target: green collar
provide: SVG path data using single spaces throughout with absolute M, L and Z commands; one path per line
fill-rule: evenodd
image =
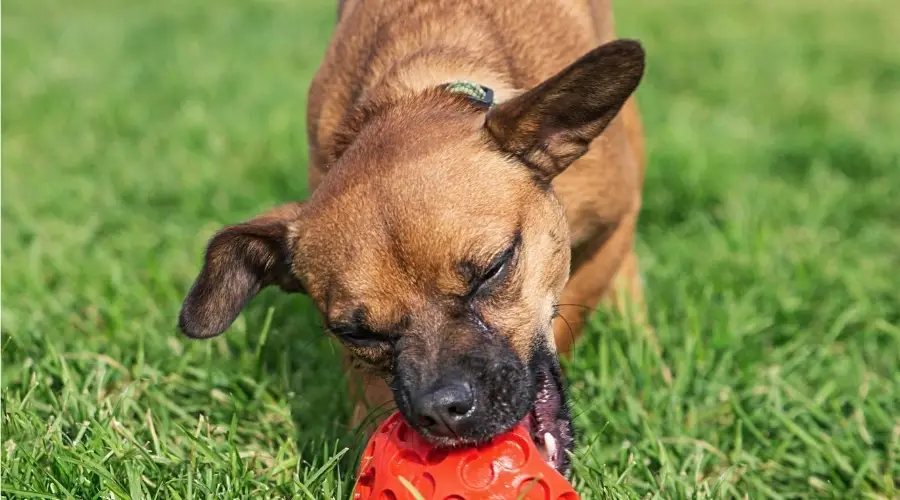
M 464 95 L 476 103 L 483 106 L 490 108 L 496 105 L 494 98 L 494 91 L 490 88 L 469 81 L 459 80 L 442 85 L 447 91 Z

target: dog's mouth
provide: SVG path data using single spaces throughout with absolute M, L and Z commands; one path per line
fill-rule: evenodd
M 479 447 L 520 424 L 527 429 L 543 460 L 564 476 L 568 475 L 570 466 L 569 452 L 573 450 L 575 438 L 564 388 L 560 365 L 555 353 L 549 349 L 538 347 L 533 352 L 532 358 L 524 364 L 512 353 L 506 353 L 505 357 L 511 360 L 504 364 L 481 359 L 457 361 L 459 371 L 469 374 L 468 379 L 477 381 L 476 403 L 455 428 L 440 429 L 440 433 L 433 432 L 432 426 L 416 412 L 408 387 L 415 387 L 416 373 L 409 368 L 416 366 L 411 362 L 396 363 L 391 383 L 397 405 L 407 422 L 421 434 L 423 438 L 439 448 Z
M 569 470 L 569 458 L 568 453 L 574 445 L 574 437 L 567 404 L 558 367 L 548 362 L 536 368 L 536 394 L 533 406 L 524 419 L 523 423 L 529 431 L 543 459 L 562 474 L 567 475 Z

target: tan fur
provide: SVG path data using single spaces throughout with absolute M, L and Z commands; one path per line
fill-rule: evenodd
M 465 272 L 482 269 L 519 234 L 523 242 L 505 287 L 477 302 L 478 312 L 491 327 L 506 336 L 515 353 L 527 360 L 535 335 L 544 335 L 566 354 L 581 331 L 588 309 L 615 297 L 614 282 L 639 304 L 641 289 L 633 242 L 644 172 L 642 133 L 634 98 L 624 101 L 640 77 L 633 50 L 580 59 L 614 37 L 610 0 L 346 0 L 339 5 L 340 18 L 322 64 L 310 87 L 308 109 L 309 181 L 314 193 L 307 202 L 289 204 L 250 222 L 225 229 L 211 241 L 207 261 L 183 308 L 182 329 L 197 337 L 219 334 L 260 288 L 274 284 L 289 292 L 302 288 L 314 301 L 328 325 L 365 324 L 368 330 L 420 337 L 420 357 L 439 365 L 440 357 L 471 348 L 479 342 L 460 322 L 455 303 L 469 292 Z M 362 421 L 369 409 L 390 403 L 390 352 L 379 346 L 349 348 L 347 361 L 353 368 L 354 424 Z M 436 87 L 460 78 L 493 88 L 500 106 L 486 113 L 462 97 L 454 98 Z M 568 112 L 594 109 L 598 116 L 573 125 Z M 239 273 L 224 266 L 244 266 Z

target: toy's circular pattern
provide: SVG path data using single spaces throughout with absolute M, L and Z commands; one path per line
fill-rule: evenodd
M 551 500 L 550 492 L 548 486 L 542 479 L 536 478 L 527 478 L 520 483 L 516 498 L 522 500 Z
M 420 458 L 419 454 L 412 450 L 404 450 L 394 454 L 388 463 L 391 473 L 395 476 L 402 475 L 406 477 L 416 477 L 422 473 L 425 467 L 424 461 Z
M 476 490 L 481 490 L 486 488 L 492 484 L 496 477 L 494 469 L 494 459 L 489 455 L 481 454 L 473 451 L 463 458 L 460 469 L 460 477 L 467 487 Z
M 437 448 L 433 448 L 427 452 L 426 459 L 429 465 L 437 465 L 447 458 L 449 452 L 446 450 Z
M 495 450 L 493 454 L 498 456 L 496 463 L 505 469 L 514 471 L 523 468 L 528 461 L 529 457 L 529 443 L 519 435 L 515 434 L 509 434 L 496 442 L 491 446 Z
M 359 471 L 353 496 L 353 500 L 415 500 L 419 497 L 429 500 L 511 500 L 515 499 L 540 500 L 579 500 L 579 496 L 559 473 L 542 460 L 526 429 L 519 426 L 488 444 L 477 448 L 450 450 L 434 448 L 417 434 L 402 418 L 398 412 L 386 420 L 372 436 L 361 458 Z M 410 485 L 416 490 L 418 497 L 406 486 Z

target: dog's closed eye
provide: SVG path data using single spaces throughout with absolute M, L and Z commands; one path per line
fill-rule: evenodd
M 481 284 L 492 280 L 504 271 L 510 260 L 511 256 L 511 252 L 506 251 L 497 257 L 481 278 Z
M 393 342 L 394 337 L 381 333 L 372 331 L 364 327 L 353 326 L 349 325 L 333 325 L 327 329 L 340 340 L 347 344 L 359 347 L 373 347 L 386 346 Z
M 507 248 L 493 258 L 488 266 L 487 266 L 479 273 L 473 273 L 475 278 L 470 280 L 470 289 L 469 296 L 477 295 L 490 292 L 490 289 L 496 284 L 502 281 L 505 276 L 507 276 L 517 250 L 521 242 L 521 236 L 518 232 Z

